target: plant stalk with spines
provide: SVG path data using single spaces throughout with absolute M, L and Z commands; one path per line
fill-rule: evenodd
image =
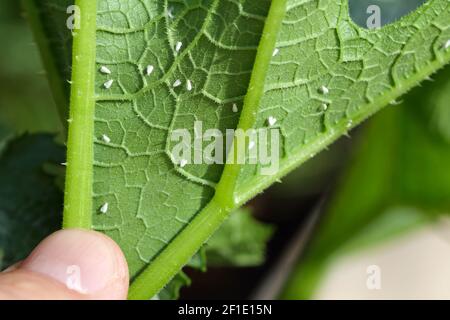
M 93 153 L 94 119 L 95 102 L 94 95 L 95 71 L 96 35 L 96 20 L 97 4 L 96 0 L 78 0 L 74 3 L 79 7 L 81 15 L 80 29 L 73 32 L 73 60 L 70 103 L 69 125 L 67 145 L 67 163 L 63 228 L 83 228 L 90 229 L 92 224 Z

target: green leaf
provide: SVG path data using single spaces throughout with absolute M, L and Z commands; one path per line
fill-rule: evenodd
M 1 15 L 0 22 L 0 37 L 2 41 L 2 49 L 0 53 L 0 95 L 2 100 L 0 110 L 0 127 L 2 127 L 1 136 L 16 136 L 25 132 L 48 132 L 55 133 L 61 130 L 61 125 L 47 85 L 45 77 L 42 73 L 42 68 L 38 51 L 32 43 L 33 40 L 29 29 L 20 15 L 19 5 L 15 2 L 9 3 L 4 0 L 0 6 Z
M 208 266 L 233 266 L 242 267 L 257 266 L 263 263 L 265 259 L 265 253 L 266 245 L 273 232 L 273 228 L 258 221 L 253 218 L 249 209 L 241 209 L 232 213 L 228 219 L 223 224 L 220 228 L 208 241 L 205 246 L 208 264 Z
M 64 158 L 64 148 L 55 144 L 53 136 L 42 134 L 38 135 L 25 135 L 9 142 L 3 151 L 0 160 L 0 250 L 3 256 L 0 260 L 0 269 L 8 266 L 26 257 L 38 242 L 55 230 L 59 229 L 61 222 L 60 214 L 62 207 L 62 192 L 54 185 L 54 177 L 47 174 L 42 166 L 47 163 L 60 163 Z
M 311 298 L 325 269 L 336 257 L 354 250 L 360 250 L 372 245 L 378 244 L 413 228 L 433 221 L 437 215 L 447 212 L 450 208 L 450 174 L 447 168 L 450 158 L 450 143 L 440 135 L 436 134 L 433 116 L 440 104 L 435 102 L 436 97 L 450 99 L 448 87 L 450 83 L 450 68 L 446 67 L 435 78 L 433 82 L 429 82 L 408 94 L 402 104 L 384 111 L 372 120 L 359 139 L 359 145 L 355 153 L 353 162 L 339 185 L 338 191 L 331 201 L 320 228 L 317 232 L 308 251 L 300 263 L 286 289 L 283 298 Z
M 71 101 L 71 122 L 69 130 L 64 227 L 91 227 L 105 232 L 117 241 L 125 252 L 133 281 L 129 298 L 151 298 L 173 277 L 223 221 L 228 214 L 382 107 L 408 90 L 447 62 L 450 56 L 443 46 L 450 37 L 448 0 L 431 0 L 412 14 L 395 23 L 378 30 L 365 30 L 355 25 L 349 18 L 347 1 L 265 0 L 257 1 L 243 0 L 137 1 L 77 0 L 82 13 L 81 28 L 75 35 Z M 280 167 L 273 176 L 261 176 L 257 165 L 188 165 L 182 168 L 173 161 L 171 135 L 177 128 L 193 130 L 195 120 L 202 121 L 204 130 L 214 128 L 223 131 L 228 128 L 248 129 L 265 127 L 268 116 L 277 117 L 282 139 Z M 109 203 L 108 214 L 99 214 L 99 207 Z M 153 73 L 146 77 L 145 72 L 147 65 L 155 66 Z M 101 66 L 109 67 L 111 74 L 99 73 Z M 232 103 L 237 104 L 241 113 L 232 113 Z M 187 79 L 192 81 L 193 91 L 186 90 Z M 114 80 L 109 90 L 103 86 L 108 80 Z M 329 94 L 320 93 L 321 86 L 328 88 Z M 172 87 L 178 78 L 184 85 Z M 104 134 L 111 138 L 108 143 L 101 138 Z M 182 43 L 180 52 L 175 51 L 178 42 Z M 271 57 L 276 46 L 279 50 L 278 55 Z

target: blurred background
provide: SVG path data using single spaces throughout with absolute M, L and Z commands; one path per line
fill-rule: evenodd
M 186 268 L 185 272 L 192 280 L 191 286 L 181 288 L 181 298 L 192 299 L 264 298 L 269 299 L 450 299 L 450 169 L 450 68 L 447 67 L 407 95 L 389 106 L 355 130 L 249 203 L 246 210 L 270 231 L 255 240 L 247 235 L 246 230 L 230 235 L 240 247 L 245 240 L 248 248 L 247 256 L 221 251 L 212 253 L 207 272 Z M 30 27 L 23 16 L 19 0 L 2 0 L 0 4 L 0 131 L 0 150 L 11 140 L 27 132 L 52 133 L 61 142 L 62 125 Z M 32 237 L 19 230 L 24 224 L 23 217 L 12 218 L 7 203 L 11 190 L 0 190 L 0 263 L 3 255 L 4 266 L 13 261 L 4 248 L 15 247 L 23 254 L 40 238 L 58 227 L 62 197 L 61 188 L 62 168 L 47 165 L 48 159 L 44 159 L 46 164 L 38 174 L 41 183 L 43 173 L 53 185 L 45 192 L 58 194 L 51 199 L 56 205 L 44 210 L 52 217 L 30 223 L 37 230 Z M 390 23 L 418 7 L 425 0 L 349 0 L 353 21 L 364 27 L 368 18 L 367 7 L 372 4 L 380 6 L 382 24 Z M 61 145 L 54 153 L 53 162 L 63 161 L 63 149 Z M 0 179 L 14 179 L 0 168 Z M 34 143 L 43 154 L 50 146 Z M 227 266 L 226 261 L 234 259 L 239 266 Z M 210 247 L 220 247 L 220 235 Z M 20 246 L 14 234 L 22 234 Z M 260 242 L 267 242 L 261 249 Z M 234 256 L 227 260 L 227 254 Z

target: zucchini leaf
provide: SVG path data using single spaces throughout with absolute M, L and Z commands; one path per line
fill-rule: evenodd
M 450 54 L 446 44 L 450 36 L 450 9 L 448 0 L 431 0 L 409 15 L 378 30 L 365 30 L 350 20 L 347 0 L 263 0 L 259 1 L 241 0 L 139 1 L 77 0 L 82 13 L 81 28 L 74 34 L 72 83 L 64 223 L 65 227 L 85 227 L 103 231 L 116 240 L 125 252 L 133 281 L 129 298 L 149 298 L 155 295 L 179 270 L 218 227 L 228 214 L 387 104 L 397 98 L 448 62 Z M 235 129 L 264 128 L 269 117 L 276 118 L 282 139 L 279 168 L 273 175 L 261 175 L 259 165 L 203 164 L 180 166 L 169 152 L 174 145 L 169 136 L 177 129 L 188 129 L 193 134 L 195 121 L 202 121 L 203 129 Z M 108 202 L 108 214 L 101 214 L 99 209 Z M 148 66 L 154 66 L 151 74 L 147 75 Z M 188 79 L 193 90 L 187 90 Z M 239 108 L 233 113 L 233 103 Z M 110 72 L 99 72 L 106 67 Z

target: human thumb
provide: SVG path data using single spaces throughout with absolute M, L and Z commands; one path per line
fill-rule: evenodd
M 93 231 L 74 229 L 70 230 L 62 230 L 54 233 L 40 243 L 24 261 L 0 274 L 0 299 L 125 299 L 128 291 L 128 268 L 122 252 L 115 242 L 103 234 Z

